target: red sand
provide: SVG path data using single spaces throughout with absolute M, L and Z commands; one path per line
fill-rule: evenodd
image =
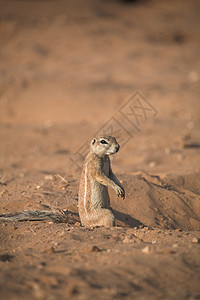
M 75 224 L 57 223 L 46 221 L 20 222 L 0 222 L 0 298 L 5 299 L 146 299 L 183 299 L 192 300 L 200 298 L 200 239 L 200 175 L 199 171 L 200 155 L 200 108 L 199 104 L 200 84 L 200 53 L 199 0 L 158 1 L 154 0 L 126 2 L 120 1 L 51 1 L 11 1 L 0 1 L 0 56 L 0 214 L 34 209 L 44 210 L 44 205 L 70 211 Z M 118 227 L 89 229 L 81 227 L 77 211 L 78 189 L 82 160 L 87 150 L 87 143 L 95 134 L 103 131 L 116 136 L 121 146 L 119 153 L 112 160 L 112 166 L 125 187 L 127 197 L 122 201 L 110 190 L 111 204 L 116 214 Z

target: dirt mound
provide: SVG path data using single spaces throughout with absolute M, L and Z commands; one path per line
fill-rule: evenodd
M 139 175 L 124 175 L 120 177 L 127 192 L 125 201 L 118 199 L 112 194 L 113 201 L 112 206 L 116 212 L 118 219 L 132 226 L 136 226 L 140 223 L 148 226 L 161 227 L 167 229 L 173 229 L 177 228 L 185 230 L 200 230 L 200 201 L 198 193 L 199 189 L 199 173 L 194 173 L 189 175 L 181 176 L 177 175 L 169 176 L 161 180 L 158 176 L 152 176 L 148 174 L 142 173 Z

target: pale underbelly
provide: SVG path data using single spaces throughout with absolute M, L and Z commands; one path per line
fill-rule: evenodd
M 107 207 L 108 203 L 108 191 L 107 187 L 97 182 L 92 184 L 93 189 L 92 187 L 91 200 L 90 198 L 91 203 L 91 207 L 92 211 L 94 209 Z

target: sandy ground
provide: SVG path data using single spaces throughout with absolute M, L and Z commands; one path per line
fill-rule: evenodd
M 64 210 L 70 222 L 55 223 L 51 221 L 0 221 L 0 299 L 7 299 L 153 299 L 200 299 L 200 108 L 199 104 L 200 84 L 200 27 L 199 14 L 200 4 L 198 0 L 159 1 L 155 0 L 139 1 L 53 1 L 18 1 L 0 1 L 0 201 L 0 214 L 20 212 L 27 210 Z M 110 189 L 111 203 L 117 217 L 116 228 L 87 228 L 81 227 L 77 209 L 78 191 L 82 162 L 88 150 L 88 143 L 94 135 L 106 133 L 116 136 L 121 146 L 120 151 L 112 159 L 112 167 L 126 190 L 126 200 L 121 200 Z

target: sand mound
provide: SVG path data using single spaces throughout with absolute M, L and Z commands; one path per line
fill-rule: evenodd
M 119 220 L 132 226 L 138 226 L 139 223 L 149 226 L 161 227 L 167 229 L 174 229 L 179 228 L 185 230 L 200 230 L 200 205 L 199 190 L 200 186 L 199 179 L 199 173 L 194 173 L 189 175 L 181 176 L 169 175 L 161 180 L 159 176 L 152 176 L 141 172 L 140 175 L 124 175 L 120 177 L 126 190 L 126 198 L 124 201 L 117 198 L 112 194 L 112 208 L 116 211 L 116 215 Z

